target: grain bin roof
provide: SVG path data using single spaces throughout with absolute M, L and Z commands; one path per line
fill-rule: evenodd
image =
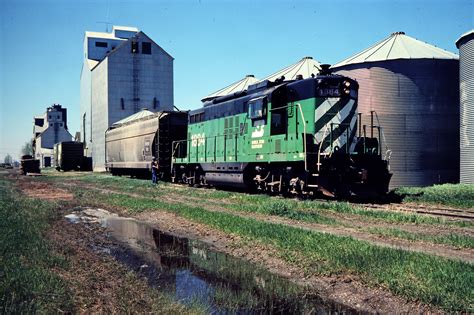
M 205 97 L 201 100 L 203 102 L 207 101 L 223 96 L 235 93 L 236 92 L 241 92 L 245 90 L 247 90 L 248 86 L 257 82 L 258 80 L 253 76 L 255 75 L 247 75 L 246 77 L 223 88 Z
M 455 54 L 437 47 L 408 36 L 403 32 L 395 32 L 380 42 L 355 55 L 344 60 L 332 66 L 334 68 L 352 64 L 401 59 L 449 59 L 458 60 L 459 56 Z
M 460 44 L 461 41 L 465 38 L 469 36 L 471 36 L 471 38 L 474 34 L 474 29 L 472 30 L 471 30 L 467 32 L 460 36 L 460 37 L 456 42 L 456 44 L 455 42 L 457 48 L 459 48 Z
M 311 57 L 303 57 L 300 61 L 274 73 L 263 79 L 261 81 L 267 80 L 274 81 L 279 78 L 283 76 L 285 77 L 285 80 L 294 80 L 298 75 L 302 75 L 304 79 L 311 77 L 312 75 L 316 75 L 320 72 L 321 68 L 320 63 L 315 60 Z

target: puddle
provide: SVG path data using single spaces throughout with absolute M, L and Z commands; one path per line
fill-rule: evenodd
M 68 220 L 68 222 L 76 224 L 81 222 L 81 217 L 74 213 L 70 214 L 69 214 L 65 216 L 66 220 Z
M 71 222 L 98 222 L 107 228 L 109 235 L 123 245 L 104 248 L 99 246 L 93 248 L 99 252 L 110 254 L 133 270 L 146 277 L 149 285 L 174 296 L 177 301 L 186 305 L 198 305 L 213 314 L 298 313 L 324 314 L 331 313 L 353 313 L 352 310 L 322 301 L 319 297 L 283 278 L 269 272 L 263 268 L 244 260 L 225 254 L 214 251 L 206 243 L 165 233 L 142 222 L 127 218 L 122 218 L 102 210 L 74 212 L 74 219 L 69 215 L 67 219 Z
M 76 224 L 81 222 L 98 223 L 102 224 L 106 218 L 110 218 L 117 217 L 117 214 L 112 213 L 106 210 L 98 208 L 78 207 L 74 208 L 72 213 L 65 216 L 66 220 L 72 223 Z

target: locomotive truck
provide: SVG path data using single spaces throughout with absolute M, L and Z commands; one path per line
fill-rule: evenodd
M 173 182 L 194 185 L 226 186 L 284 194 L 291 193 L 306 195 L 323 194 L 327 196 L 347 198 L 352 196 L 372 197 L 386 194 L 391 176 L 388 161 L 382 152 L 381 127 L 375 125 L 363 126 L 356 124 L 361 115 L 357 111 L 358 82 L 343 76 L 326 74 L 304 79 L 285 81 L 283 77 L 273 82 L 265 81 L 249 86 L 248 90 L 217 98 L 204 104 L 202 108 L 189 112 L 187 139 L 173 142 L 171 177 Z

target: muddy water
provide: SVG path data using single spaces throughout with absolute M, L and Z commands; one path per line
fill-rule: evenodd
M 283 278 L 273 274 L 260 267 L 238 258 L 214 251 L 205 243 L 195 240 L 170 235 L 148 225 L 133 219 L 110 216 L 103 212 L 93 215 L 97 220 L 91 219 L 91 210 L 85 219 L 81 220 L 87 222 L 101 222 L 111 236 L 122 245 L 105 248 L 96 247 L 96 250 L 110 254 L 133 270 L 146 277 L 150 285 L 173 295 L 177 301 L 186 305 L 198 305 L 210 313 L 217 314 L 236 313 L 243 314 L 266 313 L 314 313 L 325 314 L 329 312 L 353 313 L 351 311 L 340 306 L 324 302 L 317 296 Z M 78 221 L 74 216 L 74 222 Z

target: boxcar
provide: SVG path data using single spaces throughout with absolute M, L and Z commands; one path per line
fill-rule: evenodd
M 24 176 L 28 173 L 40 173 L 40 162 L 38 159 L 34 159 L 33 156 L 29 155 L 23 155 L 21 158 L 20 167 L 20 171 Z
M 78 170 L 84 170 L 84 164 L 85 160 L 84 155 L 84 147 L 83 143 L 79 142 L 70 141 L 55 143 L 53 150 L 54 158 L 54 166 L 58 171 L 63 170 L 63 171 Z

